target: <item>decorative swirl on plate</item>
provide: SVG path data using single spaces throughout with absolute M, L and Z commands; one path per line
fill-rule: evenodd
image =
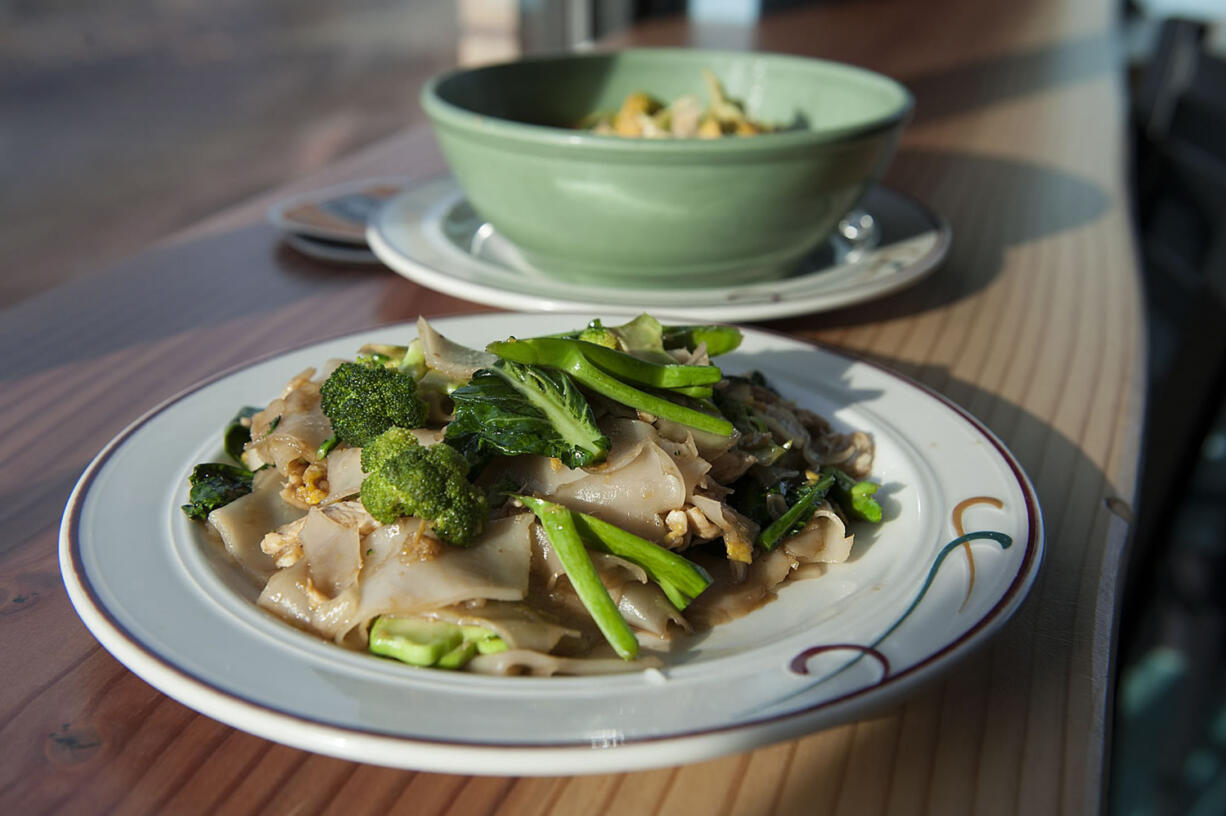
M 811 647 L 797 654 L 789 664 L 789 668 L 793 673 L 805 675 L 809 674 L 806 661 L 819 654 L 836 651 L 849 650 L 858 652 L 860 656 L 868 655 L 874 658 L 881 664 L 883 672 L 882 679 L 890 675 L 890 666 L 888 658 L 877 649 L 856 644 L 844 643 Z
M 899 617 L 881 634 L 869 644 L 833 644 L 813 646 L 798 653 L 787 665 L 790 672 L 801 675 L 808 675 L 807 661 L 816 655 L 838 650 L 852 650 L 859 653 L 842 666 L 810 685 L 806 689 L 830 679 L 851 667 L 867 654 L 881 663 L 883 671 L 876 684 L 883 682 L 892 674 L 889 659 L 877 648 L 909 618 L 927 595 L 947 557 L 960 548 L 966 553 L 969 572 L 969 579 L 966 595 L 958 611 L 963 613 L 971 597 L 975 582 L 975 563 L 970 543 L 976 540 L 988 540 L 996 542 L 1004 550 L 1012 546 L 1014 540 L 1008 534 L 991 530 L 965 532 L 964 516 L 969 507 L 984 504 L 1003 510 L 1004 504 L 1000 499 L 987 496 L 975 496 L 961 501 L 953 508 L 951 521 L 956 535 L 954 539 L 943 546 L 930 567 L 923 583 L 915 597 Z
M 965 536 L 965 530 L 963 522 L 963 515 L 969 507 L 979 504 L 988 504 L 998 509 L 1003 509 L 1003 502 L 997 498 L 985 496 L 976 496 L 961 501 L 953 508 L 952 521 L 957 536 Z M 969 576 L 966 595 L 959 611 L 963 611 L 971 598 L 975 582 L 976 572 L 973 554 L 969 540 L 963 543 L 963 547 L 967 560 L 969 571 Z

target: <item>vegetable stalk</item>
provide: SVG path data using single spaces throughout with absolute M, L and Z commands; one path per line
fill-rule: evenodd
M 504 359 L 525 364 L 542 366 L 566 371 L 580 384 L 616 402 L 701 430 L 729 437 L 734 431 L 732 424 L 723 418 L 704 413 L 642 390 L 619 379 L 590 360 L 588 354 L 590 349 L 600 349 L 647 366 L 656 365 L 585 342 L 555 338 L 536 338 L 490 343 L 486 349 Z M 718 374 L 717 367 L 678 366 L 679 369 L 692 369 L 699 372 L 693 385 L 701 386 L 710 383 L 701 381 L 711 376 L 703 369 L 712 369 Z M 633 370 L 639 376 L 677 381 L 678 377 L 671 375 L 667 377 L 628 365 L 625 370 Z M 666 369 L 671 367 L 655 366 Z
M 628 660 L 635 658 L 638 652 L 638 642 L 602 582 L 585 548 L 571 511 L 560 505 L 532 497 L 519 495 L 515 497 L 525 504 L 539 519 L 579 598 L 600 630 L 619 657 Z
M 830 472 L 835 478 L 833 492 L 836 499 L 847 514 L 862 521 L 877 523 L 882 520 L 882 509 L 874 496 L 880 486 L 876 483 L 869 481 L 856 481 L 839 468 L 825 468 L 823 472 Z
M 785 538 L 793 534 L 796 528 L 803 525 L 812 515 L 817 505 L 826 495 L 835 482 L 835 477 L 827 471 L 821 474 L 818 479 L 804 486 L 801 497 L 780 516 L 760 533 L 757 543 L 766 550 L 770 550 Z
M 712 583 L 711 577 L 698 565 L 658 545 L 593 516 L 572 511 L 578 532 L 588 546 L 618 556 L 643 568 L 649 578 L 657 583 L 678 610 L 683 610 Z
M 586 347 L 579 347 L 580 353 L 593 363 L 612 375 L 643 385 L 661 388 L 670 388 L 690 386 L 711 385 L 720 381 L 722 374 L 718 367 L 709 365 L 661 364 L 643 360 L 626 353 L 595 344 L 585 343 Z M 547 338 L 541 338 L 549 346 L 586 342 Z
M 739 347 L 743 337 L 740 330 L 732 326 L 708 325 L 698 326 L 667 326 L 663 328 L 662 341 L 664 349 L 683 348 L 693 350 L 701 343 L 705 343 L 708 356 L 713 357 L 729 352 Z

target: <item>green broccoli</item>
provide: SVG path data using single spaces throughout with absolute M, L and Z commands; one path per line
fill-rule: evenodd
M 488 501 L 484 492 L 467 480 L 468 464 L 462 455 L 446 444 L 422 446 L 409 431 L 399 427 L 393 427 L 376 437 L 361 451 L 362 470 L 369 474 L 363 481 L 360 493 L 361 501 L 371 516 L 388 525 L 401 516 L 414 516 L 431 522 L 441 540 L 454 545 L 467 546 L 483 532 L 489 514 Z
M 321 409 L 331 422 L 335 436 L 350 445 L 363 446 L 391 427 L 415 428 L 424 425 L 428 414 L 427 405 L 416 395 L 416 383 L 412 376 L 379 365 L 347 362 L 339 366 L 321 387 Z
M 363 472 L 368 473 L 376 473 L 389 461 L 402 451 L 420 445 L 415 435 L 408 429 L 397 427 L 393 427 L 370 440 L 362 449 L 360 461 Z

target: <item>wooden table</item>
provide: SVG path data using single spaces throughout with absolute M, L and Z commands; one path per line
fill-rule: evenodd
M 59 579 L 55 536 L 65 497 L 90 457 L 133 417 L 200 378 L 263 353 L 338 332 L 477 307 L 427 291 L 384 270 L 336 267 L 307 260 L 280 246 L 254 201 L 115 267 L 9 308 L 0 320 L 1 417 L 0 668 L 0 810 L 5 812 L 470 813 L 1085 813 L 1100 809 L 1109 734 L 1117 582 L 1136 482 L 1143 399 L 1144 327 L 1126 197 L 1122 74 L 1111 2 L 878 1 L 819 5 L 769 16 L 750 34 L 753 47 L 844 59 L 889 73 L 915 90 L 918 110 L 886 182 L 929 203 L 951 221 L 956 239 L 945 267 L 913 290 L 857 307 L 777 322 L 768 327 L 874 359 L 934 387 L 978 416 L 1015 451 L 1037 486 L 1049 534 L 1048 559 L 1027 604 L 994 641 L 937 683 L 877 715 L 795 741 L 691 766 L 614 776 L 515 779 L 448 776 L 363 766 L 275 745 L 198 715 L 150 688 L 99 647 L 74 615 Z M 428 176 L 445 170 L 428 131 L 410 131 L 296 187 L 381 173 Z M 625 42 L 702 43 L 726 35 L 668 22 L 638 28 Z

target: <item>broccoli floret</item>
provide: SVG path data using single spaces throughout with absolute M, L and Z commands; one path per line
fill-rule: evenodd
M 416 428 L 424 425 L 428 414 L 427 405 L 416 395 L 416 383 L 412 377 L 399 371 L 376 365 L 347 362 L 339 366 L 321 387 L 321 408 L 332 424 L 334 434 L 342 441 L 355 446 L 363 446 L 390 427 Z
M 363 448 L 361 460 L 363 471 L 369 474 L 362 483 L 360 495 L 363 505 L 376 520 L 389 525 L 402 516 L 414 516 L 431 522 L 441 540 L 454 545 L 467 546 L 483 531 L 489 514 L 488 501 L 484 492 L 470 483 L 467 478 L 468 464 L 462 455 L 446 444 L 422 446 L 410 432 L 402 428 L 393 427 L 374 439 Z
M 402 451 L 421 445 L 416 437 L 410 430 L 400 427 L 393 427 L 370 440 L 362 449 L 360 461 L 363 472 L 370 474 L 379 472 L 382 466 Z

